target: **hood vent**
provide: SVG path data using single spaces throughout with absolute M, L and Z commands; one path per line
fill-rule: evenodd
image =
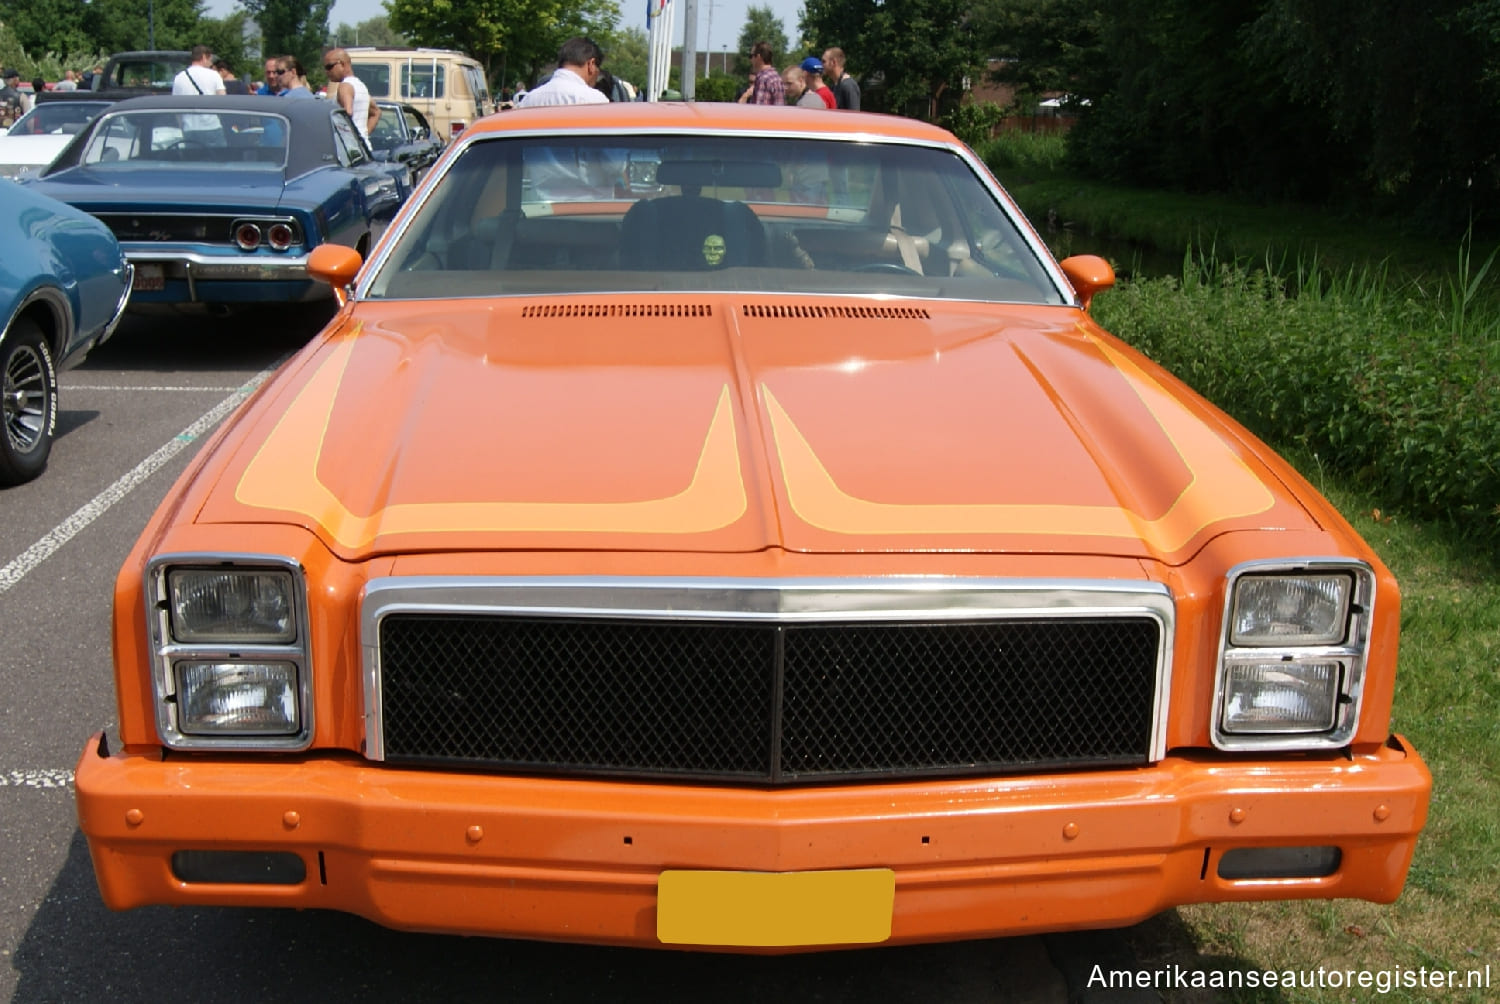
M 841 305 L 791 305 L 771 304 L 767 305 L 747 304 L 740 308 L 745 317 L 780 320 L 797 319 L 901 319 L 928 320 L 931 316 L 927 310 L 919 307 L 901 306 Z
M 524 319 L 556 318 L 561 319 L 590 318 L 598 319 L 617 318 L 709 318 L 713 313 L 711 305 L 702 303 L 697 304 L 663 303 L 631 304 L 584 303 L 580 304 L 549 304 L 524 307 L 520 315 Z

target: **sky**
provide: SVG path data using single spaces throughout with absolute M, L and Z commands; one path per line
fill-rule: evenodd
M 718 54 L 735 47 L 752 0 L 698 0 L 698 51 L 707 51 Z M 336 0 L 329 18 L 330 29 L 341 23 L 355 24 L 386 13 L 381 0 Z M 769 6 L 780 21 L 789 39 L 795 39 L 803 0 L 754 0 L 755 6 Z M 623 27 L 647 30 L 646 0 L 620 0 Z M 206 0 L 205 6 L 208 16 L 223 17 L 237 8 L 237 0 Z M 684 11 L 681 0 L 674 0 L 674 34 L 677 45 L 682 43 Z

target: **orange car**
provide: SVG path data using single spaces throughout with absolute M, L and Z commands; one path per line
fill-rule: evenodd
M 348 248 L 317 248 L 308 267 L 341 291 L 337 318 L 213 437 L 152 519 L 117 578 L 114 635 L 121 741 L 91 740 L 77 769 L 78 811 L 106 903 L 337 908 L 405 929 L 616 944 L 766 951 L 956 939 L 1130 924 L 1174 905 L 1205 901 L 1398 896 L 1426 813 L 1431 779 L 1414 748 L 1388 731 L 1400 616 L 1397 583 L 1351 528 L 1297 473 L 1230 419 L 1091 320 L 1088 302 L 1114 278 L 1098 257 L 1055 261 L 981 162 L 945 131 L 895 117 L 730 105 L 632 104 L 515 110 L 480 122 L 446 152 L 366 263 Z

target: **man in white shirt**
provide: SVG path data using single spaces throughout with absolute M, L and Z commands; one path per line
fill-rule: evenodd
M 173 81 L 172 95 L 225 95 L 223 79 L 212 67 L 213 55 L 209 46 L 197 45 L 191 51 L 191 61 L 189 66 L 177 74 Z M 181 119 L 182 137 L 185 141 L 204 147 L 219 147 L 227 145 L 218 116 L 211 114 L 182 114 Z
M 517 107 L 531 107 L 579 104 L 608 103 L 608 97 L 594 87 L 601 73 L 604 55 L 599 46 L 589 38 L 580 36 L 569 39 L 560 49 L 557 68 L 545 83 L 529 91 Z
M 212 69 L 213 55 L 209 46 L 197 45 L 191 51 L 191 61 L 189 66 L 177 74 L 173 81 L 172 95 L 188 95 L 199 94 L 206 95 L 225 95 L 224 83 L 220 75 Z
M 367 86 L 355 76 L 347 52 L 339 47 L 324 52 L 323 67 L 327 73 L 330 86 L 330 94 L 350 116 L 358 132 L 367 140 L 370 132 L 378 121 L 381 113 L 378 103 L 371 101 Z

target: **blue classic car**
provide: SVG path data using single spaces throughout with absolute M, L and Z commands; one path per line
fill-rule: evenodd
M 211 97 L 194 96 L 146 96 L 118 103 L 81 133 L 31 186 L 100 218 L 115 234 L 136 269 L 132 306 L 152 304 L 291 302 L 326 298 L 329 288 L 307 278 L 306 254 L 319 244 L 336 242 L 367 253 L 383 221 L 393 215 L 403 195 L 397 176 L 405 168 L 378 162 L 337 103 L 247 96 Z
M 109 230 L 90 216 L 9 181 L 0 181 L 0 273 L 0 400 L 0 485 L 9 486 L 33 479 L 43 471 L 50 452 L 58 410 L 57 372 L 81 361 L 89 349 L 109 337 L 130 295 L 132 269 Z
M 445 148 L 444 138 L 435 134 L 425 116 L 411 104 L 392 101 L 378 101 L 382 115 L 368 138 L 377 159 L 405 168 L 403 182 L 405 190 L 409 192 Z

